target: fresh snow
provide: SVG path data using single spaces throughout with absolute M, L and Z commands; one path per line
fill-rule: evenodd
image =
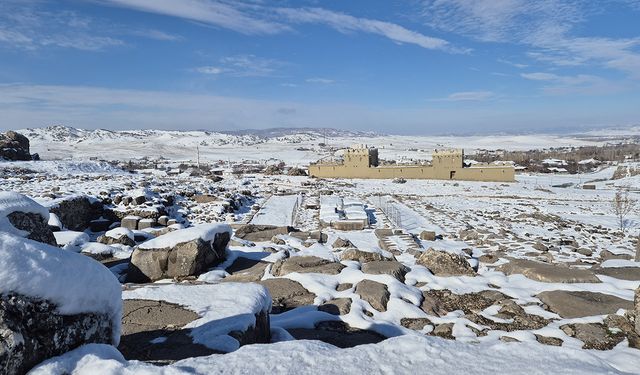
M 15 192 L 5 191 L 0 191 L 0 232 L 5 232 L 24 237 L 30 233 L 18 229 L 13 226 L 8 219 L 8 215 L 14 212 L 20 212 L 37 214 L 43 217 L 45 222 L 49 222 L 49 213 L 48 209 L 26 196 Z
M 130 229 L 122 227 L 118 227 L 110 230 L 105 233 L 105 236 L 110 238 L 117 239 L 123 236 L 123 235 L 128 237 L 128 238 L 132 240 L 136 239 L 134 234 Z
M 255 315 L 262 312 L 267 313 L 271 310 L 271 297 L 267 289 L 260 285 L 247 283 L 220 283 L 222 284 L 188 285 L 178 285 L 174 284 L 162 285 L 151 285 L 124 291 L 122 295 L 124 299 L 137 299 L 160 300 L 181 305 L 197 313 L 200 318 L 186 325 L 185 328 L 192 328 L 191 335 L 196 342 L 215 350 L 229 352 L 240 348 L 238 341 L 227 334 L 233 331 L 244 331 L 255 324 Z
M 188 228 L 174 231 L 155 238 L 143 243 L 138 247 L 141 249 L 154 249 L 173 248 L 179 244 L 201 239 L 204 241 L 214 241 L 216 234 L 227 232 L 231 237 L 232 233 L 232 228 L 227 224 L 201 224 Z
M 67 250 L 79 252 L 84 244 L 90 241 L 89 237 L 86 233 L 82 232 L 72 231 L 59 231 L 57 232 L 53 232 L 57 244 Z
M 290 226 L 294 225 L 295 215 L 297 209 L 300 203 L 301 199 L 299 195 L 285 195 L 281 196 L 277 195 L 272 195 L 264 204 L 262 207 L 251 220 L 251 224 L 262 225 Z
M 101 264 L 85 256 L 64 250 L 38 242 L 17 237 L 4 233 L 0 233 L 0 293 L 8 293 L 12 292 L 32 297 L 45 299 L 57 305 L 59 314 L 68 315 L 86 313 L 98 313 L 105 314 L 111 319 L 114 329 L 113 342 L 116 346 L 119 341 L 122 312 L 121 285 L 111 272 Z
M 177 375 L 186 374 L 220 374 L 224 373 L 243 374 L 302 374 L 307 373 L 330 374 L 418 374 L 427 373 L 431 375 L 467 374 L 521 374 L 536 375 L 557 374 L 574 375 L 629 374 L 635 372 L 640 365 L 640 357 L 629 355 L 619 358 L 615 367 L 606 363 L 596 351 L 585 351 L 524 343 L 496 343 L 471 345 L 455 341 L 438 338 L 412 335 L 392 338 L 377 344 L 369 344 L 346 349 L 340 349 L 322 342 L 305 340 L 280 342 L 266 345 L 247 345 L 232 353 L 186 359 L 164 367 L 159 367 L 136 361 L 126 361 L 115 348 L 105 345 L 94 344 L 81 347 L 62 356 L 48 360 L 32 370 L 31 375 L 41 375 L 55 373 L 92 374 L 99 373 L 104 375 L 155 374 Z

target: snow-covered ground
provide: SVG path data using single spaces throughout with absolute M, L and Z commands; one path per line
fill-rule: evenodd
M 62 127 L 27 129 L 18 131 L 30 138 L 32 152 L 38 152 L 45 160 L 56 159 L 87 159 L 91 157 L 108 160 L 127 160 L 145 157 L 157 158 L 162 157 L 174 160 L 196 160 L 198 152 L 202 161 L 227 161 L 279 159 L 294 165 L 304 165 L 330 154 L 319 142 L 335 148 L 349 147 L 354 144 L 366 144 L 380 148 L 380 157 L 386 159 L 430 159 L 432 151 L 439 148 L 463 148 L 470 153 L 479 149 L 527 150 L 553 147 L 602 145 L 608 142 L 626 140 L 631 136 L 640 136 L 640 128 L 631 128 L 608 134 L 595 132 L 571 135 L 547 135 L 543 134 L 474 136 L 412 136 L 357 134 L 325 137 L 321 132 L 311 133 L 296 133 L 294 129 L 291 134 L 274 137 L 261 137 L 253 135 L 235 135 L 197 131 L 184 132 L 151 130 L 123 131 L 87 130 Z M 90 171 L 90 166 L 77 165 Z
M 563 318 L 543 304 L 538 294 L 549 291 L 598 292 L 630 303 L 640 283 L 633 238 L 640 233 L 640 206 L 626 217 L 626 233 L 622 233 L 611 203 L 618 188 L 628 188 L 631 199 L 640 199 L 640 174 L 613 180 L 614 166 L 587 174 L 518 174 L 515 183 L 412 180 L 400 185 L 387 180 L 317 180 L 302 176 L 226 175 L 220 180 L 150 169 L 134 175 L 90 158 L 131 159 L 163 156 L 174 160 L 195 159 L 195 145 L 199 145 L 201 160 L 267 160 L 274 157 L 293 165 L 313 161 L 327 153 L 315 136 L 265 139 L 197 132 L 79 132 L 72 137 L 60 134 L 55 137 L 32 131 L 32 145 L 45 162 L 0 162 L 0 189 L 26 194 L 35 201 L 22 204 L 28 212 L 43 210 L 34 202 L 53 208 L 65 198 L 88 195 L 107 202 L 118 212 L 149 207 L 113 203 L 116 197 L 144 194 L 149 200 L 173 196 L 173 205 L 167 204 L 167 214 L 184 224 L 226 222 L 236 225 L 244 223 L 299 226 L 306 231 L 320 230 L 329 237 L 325 244 L 280 234 L 277 242 L 234 242 L 227 251 L 227 260 L 196 279 L 179 282 L 168 280 L 145 286 L 127 286 L 122 298 L 157 300 L 178 304 L 199 315 L 188 327 L 195 342 L 230 353 L 188 358 L 165 367 L 127 360 L 112 346 L 88 345 L 43 364 L 33 373 L 295 373 L 312 371 L 327 373 L 445 373 L 637 373 L 640 366 L 640 351 L 629 347 L 626 338 L 609 350 L 582 349 L 584 343 L 565 327 L 577 324 L 603 324 L 608 314 Z M 379 146 L 383 158 L 427 158 L 434 147 L 527 149 L 563 145 L 600 144 L 611 138 L 593 133 L 589 136 L 405 137 L 391 136 L 367 137 L 367 143 Z M 311 295 L 307 304 L 270 316 L 273 343 L 241 346 L 226 333 L 252 325 L 255 311 L 268 304 L 268 296 L 253 284 L 227 283 L 224 278 L 237 276 L 232 266 L 239 258 L 258 264 L 254 281 L 284 279 L 297 282 Z M 436 315 L 424 307 L 425 295 L 440 292 L 457 294 L 500 293 L 534 319 L 544 320 L 540 327 L 512 329 L 492 324 L 511 324 L 495 304 L 471 313 L 468 305 Z M 322 322 L 342 322 L 358 332 L 372 332 L 390 339 L 378 343 L 343 349 L 315 341 L 294 340 L 289 331 L 315 328 Z M 514 259 L 535 260 L 567 270 L 592 270 L 597 282 L 563 282 L 535 280 L 520 273 L 509 274 L 498 268 Z M 107 254 L 126 259 L 132 248 L 121 244 L 96 244 L 97 232 L 55 232 L 70 265 L 82 254 Z M 476 276 L 438 276 L 419 263 L 420 253 L 430 248 L 464 256 L 478 268 Z M 407 272 L 401 277 L 368 271 L 360 261 L 339 259 L 345 250 L 332 245 L 339 237 L 364 252 L 396 259 Z M 272 271 L 279 260 L 309 255 L 342 265 L 337 274 L 292 272 L 277 276 Z M 341 231 L 321 226 L 321 221 L 339 220 L 336 205 L 347 206 L 352 214 L 369 219 L 369 227 L 359 231 Z M 355 288 L 363 279 L 383 284 L 389 293 L 385 311 L 377 310 Z M 405 237 L 389 236 L 401 249 L 393 253 L 382 249 L 375 229 L 401 229 L 420 251 L 409 251 Z M 351 309 L 340 316 L 317 310 L 318 306 L 335 299 L 349 300 Z M 94 299 L 105 299 L 114 293 L 111 289 L 100 292 L 99 280 L 87 277 L 86 285 L 69 285 L 70 291 L 96 289 Z M 15 195 L 0 192 L 0 231 L 10 225 L 3 214 L 15 199 Z M 121 229 L 105 232 L 114 238 L 120 235 L 154 238 L 155 230 L 125 231 Z M 183 241 L 190 229 L 173 238 L 171 232 L 162 240 L 152 240 L 137 246 L 152 248 L 155 242 Z M 332 146 L 364 142 L 357 135 L 329 139 Z M 29 262 L 15 255 L 0 266 L 13 267 Z M 435 329 L 450 326 L 450 340 L 433 336 Z M 416 238 L 425 229 L 443 237 L 429 241 Z M 30 256 L 33 247 L 0 237 Z M 423 329 L 410 328 L 406 320 L 428 319 Z M 211 236 L 223 226 L 196 226 L 193 233 L 209 228 Z M 67 304 L 58 288 L 46 295 Z M 554 347 L 539 342 L 541 336 L 561 341 Z M 110 269 L 120 277 L 127 268 L 119 264 Z M 13 285 L 42 292 L 30 283 L 20 286 L 15 276 Z M 198 202 L 194 197 L 205 195 L 212 199 Z M 582 189 L 585 183 L 593 184 L 595 189 Z M 623 316 L 623 309 L 609 314 Z M 621 279 L 620 272 L 633 275 Z
M 285 195 L 281 196 L 275 195 L 271 195 L 264 204 L 251 220 L 251 224 L 264 225 L 290 226 L 294 225 L 295 215 L 297 209 L 300 203 L 301 198 L 297 195 Z

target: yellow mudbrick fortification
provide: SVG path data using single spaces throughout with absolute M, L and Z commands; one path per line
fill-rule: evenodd
M 319 161 L 309 165 L 309 175 L 314 177 L 329 178 L 394 179 L 392 178 L 482 181 L 515 182 L 515 170 L 513 166 L 505 165 L 488 165 L 468 167 L 464 166 L 464 154 L 462 150 L 443 150 L 434 152 L 431 164 L 395 165 L 379 165 L 378 156 L 378 149 L 359 145 L 345 150 L 342 161 Z

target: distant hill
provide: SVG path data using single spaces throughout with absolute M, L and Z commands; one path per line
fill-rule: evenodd
M 314 141 L 321 141 L 325 138 L 374 136 L 379 134 L 371 132 L 364 132 L 326 128 L 285 128 L 255 129 L 213 132 L 204 130 L 188 131 L 162 130 L 145 129 L 141 130 L 119 130 L 115 131 L 102 129 L 81 129 L 60 125 L 56 125 L 39 128 L 29 128 L 18 131 L 33 141 L 44 141 L 62 143 L 98 142 L 108 140 L 112 141 L 119 140 L 145 140 L 161 138 L 169 140 L 173 139 L 180 140 L 191 140 L 194 144 L 209 145 L 215 144 L 224 145 L 232 144 L 249 145 L 268 142 L 296 143 Z

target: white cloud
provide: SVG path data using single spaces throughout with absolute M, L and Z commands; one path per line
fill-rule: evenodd
M 539 0 L 535 1 L 525 0 L 428 0 L 423 2 L 422 14 L 426 23 L 430 26 L 448 31 L 466 35 L 478 40 L 495 42 L 520 41 L 527 39 L 533 34 L 544 32 L 550 34 L 560 34 L 568 29 L 573 24 L 583 19 L 583 9 L 579 0 Z
M 212 66 L 204 66 L 196 68 L 195 67 L 195 71 L 199 73 L 211 75 L 218 75 L 223 73 L 224 69 L 218 67 Z
M 305 80 L 308 83 L 329 84 L 331 84 L 335 83 L 335 80 L 324 78 L 319 77 L 315 77 L 313 78 L 309 78 Z
M 229 3 L 221 1 L 207 0 L 182 0 L 178 1 L 172 0 L 102 0 L 101 3 L 134 9 L 141 11 L 177 17 L 210 25 L 225 28 L 249 35 L 254 34 L 275 34 L 289 29 L 289 27 L 283 24 L 263 19 L 258 16 L 254 16 L 235 7 Z
M 535 72 L 531 73 L 522 73 L 520 76 L 526 79 L 546 83 L 542 88 L 544 93 L 551 95 L 582 94 L 592 95 L 595 94 L 600 95 L 609 93 L 618 92 L 625 89 L 625 85 L 615 82 L 610 82 L 604 78 L 593 75 L 582 74 L 574 75 L 560 75 L 544 72 Z
M 109 47 L 125 45 L 124 41 L 117 38 L 92 31 L 90 27 L 92 19 L 70 11 L 48 12 L 37 8 L 37 3 L 29 2 L 22 3 L 11 1 L 0 2 L 0 43 L 15 48 L 26 50 L 35 50 L 45 47 L 56 47 L 92 51 L 99 51 Z
M 213 75 L 219 75 L 223 74 L 234 77 L 264 77 L 273 76 L 278 69 L 286 65 L 286 63 L 275 59 L 263 58 L 252 55 L 237 55 L 220 58 L 218 65 L 212 66 L 204 66 L 195 68 L 194 71 L 204 74 Z
M 288 18 L 289 21 L 295 23 L 314 23 L 326 25 L 342 33 L 355 32 L 365 32 L 380 35 L 390 39 L 398 43 L 405 43 L 414 44 L 427 49 L 433 49 L 446 50 L 452 52 L 464 52 L 453 47 L 444 39 L 428 36 L 393 23 L 364 18 L 359 18 L 349 15 L 320 8 L 283 8 L 277 9 L 277 13 Z
M 465 92 L 459 92 L 453 93 L 449 95 L 442 100 L 449 101 L 483 101 L 488 100 L 496 96 L 492 91 L 467 91 Z
M 426 24 L 439 29 L 464 35 L 481 41 L 504 42 L 523 44 L 533 49 L 526 55 L 539 61 L 559 66 L 572 66 L 593 64 L 627 73 L 633 78 L 640 79 L 640 53 L 636 51 L 640 43 L 640 38 L 628 38 L 582 37 L 575 35 L 577 25 L 606 10 L 607 2 L 589 2 L 577 0 L 541 0 L 537 1 L 521 0 L 429 0 L 423 2 L 423 14 Z
M 152 29 L 141 29 L 135 30 L 128 31 L 128 33 L 135 36 L 162 41 L 180 41 L 184 39 L 182 36 L 168 33 L 160 30 Z
M 513 62 L 505 59 L 497 59 L 497 63 L 498 62 L 516 67 L 516 68 L 523 69 L 528 67 L 529 66 L 528 64 L 518 63 Z
M 424 48 L 443 50 L 455 53 L 465 53 L 469 50 L 454 47 L 446 40 L 425 35 L 394 23 L 365 18 L 361 18 L 321 8 L 282 8 L 271 6 L 264 2 L 253 2 L 213 0 L 98 0 L 102 4 L 128 8 L 140 11 L 172 16 L 213 26 L 225 28 L 249 35 L 262 34 L 275 34 L 292 30 L 290 24 L 312 23 L 323 24 L 343 33 L 354 32 L 362 32 L 375 34 L 383 36 L 397 43 L 404 43 L 417 45 Z

